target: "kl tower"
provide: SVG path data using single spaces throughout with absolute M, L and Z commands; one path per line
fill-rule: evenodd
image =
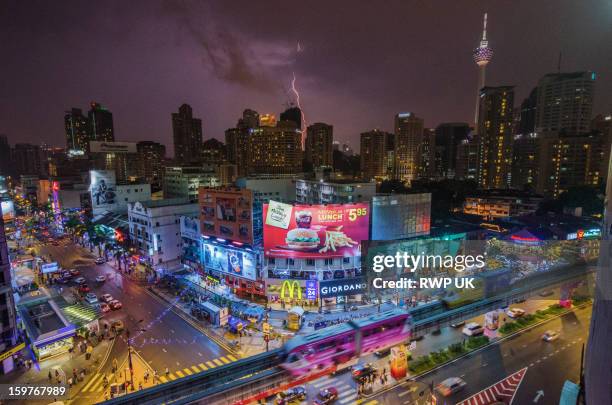
M 480 89 L 485 86 L 485 79 L 486 67 L 491 60 L 493 55 L 493 50 L 488 46 L 487 33 L 487 12 L 484 15 L 483 29 L 482 36 L 479 47 L 473 51 L 473 58 L 477 65 L 479 70 L 477 94 L 476 98 L 475 119 L 476 130 L 478 130 L 479 100 Z

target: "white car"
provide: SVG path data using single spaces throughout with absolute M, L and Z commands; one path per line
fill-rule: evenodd
M 81 285 L 86 283 L 86 279 L 83 277 L 79 277 L 73 281 L 76 282 L 74 283 Z
M 514 319 L 522 316 L 526 313 L 525 312 L 523 309 L 519 308 L 511 308 L 507 310 L 506 313 L 509 317 Z
M 464 389 L 467 383 L 462 379 L 458 377 L 451 377 L 446 379 L 436 386 L 436 390 L 445 397 L 449 396 Z
M 551 342 L 558 339 L 559 337 L 559 332 L 550 330 L 547 330 L 542 336 L 542 340 L 546 341 L 547 342 Z
M 95 264 L 100 265 L 106 262 L 105 258 L 99 257 L 95 259 Z
M 101 283 L 106 281 L 106 277 L 103 275 L 99 275 L 97 276 L 96 276 L 95 280 L 97 281 L 95 282 L 99 282 Z
M 479 335 L 484 333 L 484 328 L 479 324 L 475 322 L 470 322 L 462 329 L 462 333 L 466 335 L 467 336 L 474 336 Z
M 85 299 L 88 303 L 93 304 L 94 304 L 98 302 L 98 299 L 95 294 L 90 292 L 91 293 L 87 293 L 87 296 L 86 294 Z
M 114 299 L 111 295 L 107 293 L 100 296 L 100 300 L 106 303 L 108 303 L 114 300 Z

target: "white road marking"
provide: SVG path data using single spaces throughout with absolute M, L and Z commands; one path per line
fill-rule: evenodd
M 198 354 L 201 358 L 203 356 L 202 353 L 198 352 Z

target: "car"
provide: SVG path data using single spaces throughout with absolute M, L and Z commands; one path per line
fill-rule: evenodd
M 350 311 L 357 311 L 359 310 L 358 306 L 354 305 L 353 304 L 350 308 Z
M 370 376 L 374 374 L 376 374 L 376 368 L 370 363 L 366 363 L 368 364 L 360 364 L 354 367 L 352 371 L 352 375 L 354 379 L 359 380 Z
M 387 348 L 385 349 L 379 350 L 374 353 L 376 357 L 385 357 L 389 355 L 391 350 L 391 348 Z
M 98 277 L 97 275 L 95 279 L 96 281 L 97 282 L 102 283 L 106 281 L 106 276 L 102 275 L 98 275 Z
M 120 320 L 116 320 L 112 322 L 110 327 L 111 331 L 120 332 L 124 330 L 124 325 L 122 321 Z
M 328 387 L 328 388 L 321 390 L 318 395 L 314 402 L 315 405 L 326 405 L 334 403 L 338 398 L 338 390 L 334 387 Z
M 542 336 L 542 340 L 546 341 L 547 342 L 551 342 L 558 339 L 559 337 L 559 332 L 550 330 L 547 330 Z
M 70 269 L 69 272 L 72 276 L 78 276 L 80 275 L 80 271 L 76 269 Z
M 83 277 L 79 277 L 74 280 L 75 283 L 81 285 L 86 283 L 86 279 Z
M 72 274 L 68 271 L 64 271 L 63 273 L 62 271 L 61 277 L 67 279 L 68 279 L 72 278 Z
M 112 310 L 117 310 L 122 308 L 122 304 L 120 301 L 116 300 L 113 300 L 108 303 Z
M 546 297 L 554 294 L 554 291 L 550 290 L 546 291 L 543 291 L 538 294 L 538 295 L 542 297 Z
M 474 336 L 479 335 L 484 333 L 484 328 L 479 324 L 475 322 L 471 322 L 467 324 L 464 327 L 461 332 L 467 336 Z
M 95 259 L 95 264 L 98 265 L 104 264 L 107 261 L 104 258 L 100 257 L 99 257 Z
M 98 300 L 97 296 L 93 293 L 90 292 L 86 294 L 85 299 L 88 303 L 93 304 L 98 302 Z
M 101 301 L 107 303 L 114 300 L 114 299 L 110 294 L 106 293 L 102 295 L 101 294 L 100 299 Z
M 295 401 L 302 401 L 306 399 L 306 392 L 305 388 L 301 386 L 297 386 L 289 389 L 285 391 L 278 394 L 274 402 L 275 404 L 279 405 L 283 405 L 288 404 Z
M 446 379 L 436 386 L 436 391 L 439 392 L 442 396 L 446 397 L 460 391 L 465 388 L 466 382 L 462 379 L 458 377 L 451 377 Z
M 450 324 L 451 327 L 456 329 L 461 327 L 465 325 L 465 320 L 460 320 L 462 321 L 457 321 Z
M 110 312 L 111 310 L 110 306 L 106 303 L 102 302 L 101 304 L 100 302 L 100 310 L 104 313 Z
M 90 289 L 88 285 L 86 284 L 81 284 L 78 290 L 79 290 L 80 293 L 89 293 L 90 291 Z
M 525 313 L 526 312 L 522 309 L 520 308 L 511 308 L 507 310 L 506 313 L 510 318 L 518 318 L 524 315 Z

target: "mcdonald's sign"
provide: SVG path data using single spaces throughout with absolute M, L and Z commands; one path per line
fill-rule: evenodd
M 284 280 L 281 289 L 280 298 L 283 299 L 302 299 L 302 289 L 298 281 L 294 280 Z M 286 294 L 286 290 L 288 290 L 288 297 Z

